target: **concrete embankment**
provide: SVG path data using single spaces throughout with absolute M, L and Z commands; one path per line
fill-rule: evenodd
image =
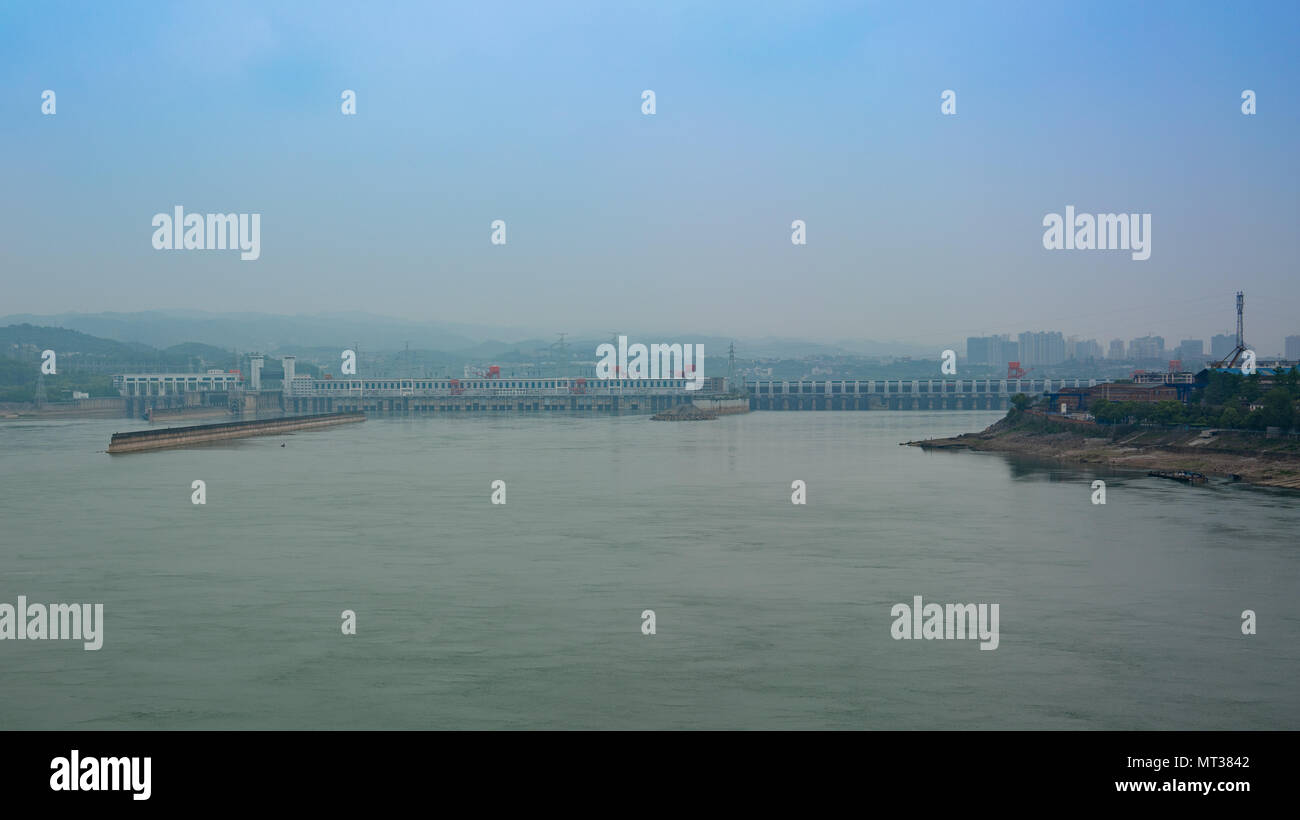
M 112 437 L 107 452 L 113 454 L 179 447 L 208 442 L 321 428 L 341 424 L 365 421 L 365 413 L 330 413 L 323 414 L 286 417 L 266 420 L 235 422 L 140 431 L 125 433 L 115 433 Z

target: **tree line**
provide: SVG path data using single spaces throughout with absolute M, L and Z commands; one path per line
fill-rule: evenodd
M 1088 409 L 1098 423 L 1115 424 L 1136 422 L 1259 430 L 1276 427 L 1287 430 L 1300 426 L 1300 414 L 1295 407 L 1300 395 L 1300 373 L 1294 368 L 1277 376 L 1271 386 L 1266 385 L 1258 372 L 1248 376 L 1210 371 L 1206 385 L 1194 389 L 1187 403 L 1170 400 L 1158 402 L 1116 402 L 1101 400 L 1092 403 Z

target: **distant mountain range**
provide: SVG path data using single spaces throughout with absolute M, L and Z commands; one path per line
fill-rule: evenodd
M 539 337 L 536 330 L 413 321 L 362 313 L 343 313 L 293 316 L 255 313 L 214 313 L 170 310 L 127 313 L 68 313 L 52 315 L 17 314 L 0 317 L 0 326 L 25 324 L 63 328 L 128 345 L 142 345 L 163 350 L 191 342 L 223 349 L 285 354 L 312 348 L 356 347 L 374 352 L 413 349 L 442 351 L 470 358 L 490 358 L 510 351 L 548 348 L 557 342 L 559 333 L 548 339 Z M 710 359 L 724 357 L 730 343 L 735 340 L 738 356 L 749 358 L 801 358 L 811 356 L 924 356 L 936 359 L 939 351 L 912 344 L 866 340 L 847 340 L 830 343 L 771 337 L 752 339 L 676 334 L 627 333 L 630 343 L 703 343 Z M 612 339 L 583 333 L 571 335 L 566 344 L 573 353 L 589 348 L 594 359 L 596 346 Z
M 148 311 L 135 313 L 64 314 L 41 316 L 23 314 L 0 317 L 0 324 L 29 324 L 61 327 L 120 342 L 145 344 L 155 348 L 167 348 L 181 343 L 194 342 L 230 349 L 292 352 L 295 348 L 352 346 L 355 342 L 373 349 L 402 349 L 408 341 L 414 347 L 449 350 L 470 347 L 480 341 L 447 326 L 361 315 L 286 316 L 266 314 L 217 314 L 183 311 Z
M 24 324 L 0 326 L 0 359 L 21 361 L 34 359 L 46 348 L 56 351 L 60 363 L 72 365 L 74 369 L 90 367 L 128 365 L 187 370 L 212 367 L 224 369 L 238 368 L 241 364 L 232 350 L 196 342 L 189 342 L 158 348 L 138 342 L 119 342 L 65 328 Z M 281 367 L 278 359 L 268 356 L 264 363 L 266 369 L 278 371 Z M 316 369 L 306 363 L 309 373 Z

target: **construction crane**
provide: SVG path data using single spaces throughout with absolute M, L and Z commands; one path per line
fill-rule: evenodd
M 1244 292 L 1238 291 L 1236 295 L 1236 343 L 1234 349 L 1226 356 L 1213 366 L 1217 369 L 1236 367 L 1243 357 L 1246 350 L 1244 343 L 1244 324 L 1243 320 L 1244 302 Z

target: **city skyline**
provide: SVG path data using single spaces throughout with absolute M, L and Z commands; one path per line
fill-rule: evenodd
M 1188 341 L 1200 341 L 1202 357 L 1219 358 L 1235 345 L 1235 332 L 1226 325 L 1224 334 L 1213 333 L 1204 328 L 1196 333 L 1176 335 L 1131 331 L 1114 338 L 1064 330 L 1024 330 L 1014 333 L 978 334 L 959 339 L 941 339 L 925 344 L 863 335 L 849 338 L 822 335 L 790 336 L 768 333 L 739 334 L 728 338 L 769 346 L 784 340 L 796 345 L 811 344 L 832 347 L 864 343 L 880 349 L 863 355 L 915 356 L 932 347 L 936 355 L 954 344 L 971 361 L 997 360 L 1003 363 L 1021 358 L 1027 364 L 1050 360 L 1087 359 L 1090 355 L 1081 349 L 1096 344 L 1091 356 L 1100 359 L 1129 358 L 1129 349 L 1134 341 L 1150 338 L 1162 340 L 1165 353 L 1178 353 Z M 114 320 L 126 325 L 142 316 L 158 316 L 181 321 L 245 320 L 251 318 L 329 322 L 336 319 L 380 321 L 393 317 L 359 314 L 280 315 L 265 313 L 225 313 L 163 310 L 122 313 L 13 314 L 0 317 L 0 325 L 21 324 L 64 326 L 94 335 L 106 335 L 91 322 Z M 555 337 L 559 332 L 536 327 L 524 328 L 498 327 L 433 321 L 413 324 L 456 334 L 462 347 L 489 342 L 511 344 Z M 969 348 L 972 340 L 1002 339 L 1014 345 L 1024 342 L 1023 337 L 1044 333 L 1061 336 L 1054 355 L 1027 355 L 1019 349 L 990 357 L 984 351 L 973 357 Z M 1288 333 L 1271 344 L 1252 331 L 1249 301 L 1246 307 L 1246 341 L 1259 355 L 1299 359 L 1300 334 Z M 609 339 L 609 331 L 562 331 L 573 340 Z M 147 333 L 122 336 L 119 331 L 106 337 L 154 344 Z M 634 328 L 630 332 L 657 333 L 660 327 Z M 1114 342 L 1123 342 L 1122 356 L 1115 356 Z M 433 348 L 455 350 L 457 345 L 424 345 Z M 212 341 L 197 336 L 173 341 Z M 378 349 L 391 350 L 400 348 L 390 343 Z M 241 345 L 257 344 L 244 339 Z M 727 338 L 710 333 L 709 338 Z M 403 334 L 396 330 L 390 336 Z

